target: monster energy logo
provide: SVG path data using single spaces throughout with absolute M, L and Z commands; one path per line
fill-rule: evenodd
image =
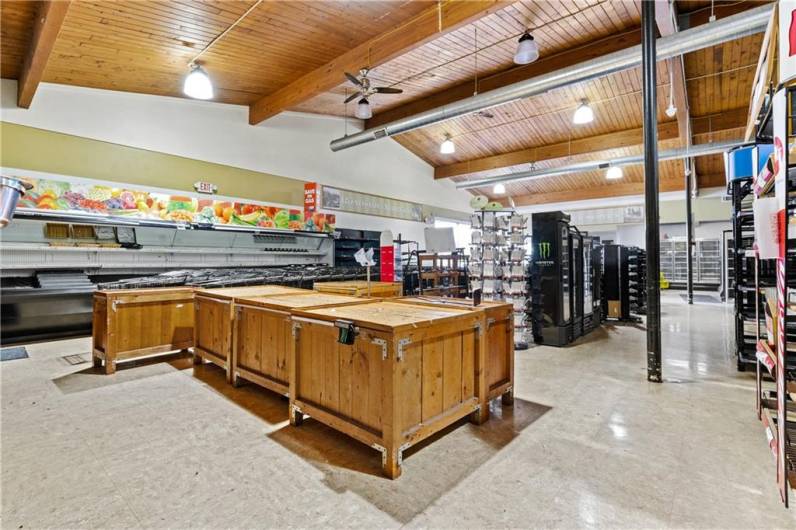
M 550 257 L 550 253 L 551 247 L 550 242 L 541 242 L 537 245 L 539 246 L 539 250 L 540 258 L 543 259 L 549 259 Z

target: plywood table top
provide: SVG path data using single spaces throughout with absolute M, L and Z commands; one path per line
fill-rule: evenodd
M 295 308 L 322 308 L 340 305 L 359 304 L 368 304 L 375 303 L 370 299 L 337 294 L 323 293 L 312 291 L 306 291 L 299 293 L 288 293 L 269 296 L 250 297 L 240 297 L 235 300 L 239 305 L 248 305 L 277 310 L 288 311 Z
M 203 289 L 197 289 L 196 294 L 200 296 L 223 299 L 248 298 L 286 294 L 307 293 L 313 293 L 309 290 L 277 285 L 259 285 L 257 286 L 247 286 L 223 288 Z
M 367 304 L 299 311 L 294 312 L 299 316 L 327 321 L 344 320 L 352 321 L 359 326 L 393 332 L 409 328 L 416 328 L 429 326 L 441 322 L 469 316 L 471 311 L 445 307 L 435 307 L 383 301 Z

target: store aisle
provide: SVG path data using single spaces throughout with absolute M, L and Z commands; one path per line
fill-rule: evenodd
M 645 333 L 637 326 L 605 326 L 567 348 L 537 347 L 516 354 L 517 398 L 513 409 L 494 408 L 492 420 L 480 428 L 466 423 L 405 457 L 403 476 L 395 482 L 381 477 L 379 453 L 311 420 L 299 429 L 288 426 L 285 400 L 253 386 L 235 389 L 225 384 L 220 370 L 210 365 L 194 368 L 186 357 L 121 369 L 112 377 L 94 373 L 89 362 L 74 366 L 62 357 L 77 353 L 90 360 L 88 338 L 29 346 L 30 359 L 0 362 L 2 406 L 2 525 L 7 528 L 66 527 L 282 527 L 286 526 L 443 527 L 651 527 L 794 528 L 796 515 L 779 504 L 773 462 L 753 406 L 753 377 L 737 373 L 730 346 L 731 309 L 719 304 L 685 305 L 676 293 L 663 294 L 664 385 L 645 382 Z

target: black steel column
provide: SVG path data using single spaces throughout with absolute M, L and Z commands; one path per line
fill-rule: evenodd
M 653 382 L 662 382 L 661 363 L 660 298 L 660 258 L 658 157 L 657 144 L 656 85 L 656 37 L 655 0 L 642 0 L 642 75 L 644 156 L 647 271 L 647 380 Z
M 693 259 L 694 249 L 693 226 L 692 203 L 692 187 L 693 159 L 687 158 L 685 161 L 685 169 L 686 213 L 686 225 L 687 247 L 688 251 L 687 258 L 687 294 L 688 304 L 693 304 Z

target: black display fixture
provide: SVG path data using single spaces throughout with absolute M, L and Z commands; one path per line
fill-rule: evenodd
M 583 335 L 584 297 L 584 270 L 583 239 L 578 229 L 570 225 L 569 242 L 571 271 L 570 278 L 570 303 L 572 319 L 572 334 L 570 341 L 574 340 Z
M 532 232 L 533 250 L 531 260 L 531 272 L 532 300 L 531 307 L 533 336 L 536 343 L 558 346 L 563 346 L 571 341 L 573 324 L 571 303 L 570 236 L 570 216 L 561 212 L 532 213 Z

